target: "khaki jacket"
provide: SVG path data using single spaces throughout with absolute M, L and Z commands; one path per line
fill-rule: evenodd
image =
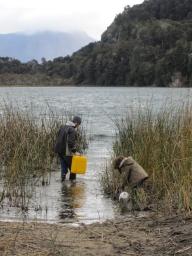
M 121 173 L 121 180 L 122 188 L 123 188 L 128 184 L 129 184 L 133 187 L 135 187 L 141 185 L 148 177 L 148 175 L 144 169 L 130 156 L 128 157 L 123 159 L 120 165 Z

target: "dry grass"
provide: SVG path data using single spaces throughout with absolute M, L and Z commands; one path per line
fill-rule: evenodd
M 0 122 L 0 177 L 2 185 L 1 188 L 1 201 L 6 198 L 15 205 L 25 209 L 28 201 L 32 195 L 34 186 L 38 183 L 43 181 L 44 178 L 51 172 L 53 161 L 55 157 L 54 150 L 55 137 L 61 124 L 65 122 L 69 117 L 69 115 L 59 117 L 49 109 L 48 114 L 43 115 L 36 117 L 34 116 L 32 111 L 24 111 L 19 106 L 16 108 L 9 104 L 4 103 L 1 105 Z M 83 129 L 79 133 L 79 147 L 84 148 L 87 146 L 85 132 Z
M 133 156 L 144 168 L 148 173 L 150 178 L 145 188 L 145 193 L 142 189 L 142 197 L 147 198 L 150 203 L 154 204 L 162 209 L 171 210 L 190 211 L 192 208 L 192 147 L 192 104 L 185 104 L 179 107 L 169 108 L 165 107 L 158 112 L 153 112 L 149 107 L 144 111 L 140 109 L 137 114 L 128 113 L 127 118 L 117 124 L 118 131 L 116 139 L 113 145 L 113 154 L 112 159 L 118 155 Z M 105 192 L 114 196 L 119 186 L 119 176 L 110 164 L 106 169 L 102 178 L 102 182 Z

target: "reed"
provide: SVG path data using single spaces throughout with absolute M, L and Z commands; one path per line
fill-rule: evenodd
M 44 179 L 47 179 L 48 175 L 53 169 L 53 163 L 56 157 L 54 153 L 54 146 L 56 135 L 59 129 L 60 125 L 68 119 L 70 115 L 68 113 L 64 116 L 59 116 L 49 109 L 47 113 L 37 116 L 35 116 L 32 110 L 27 111 L 18 106 L 16 108 L 12 105 L 5 102 L 1 104 L 0 111 L 0 169 L 1 191 L 1 202 L 5 199 L 10 201 L 15 205 L 25 209 L 33 193 L 35 186 L 40 183 L 44 184 Z M 87 142 L 84 128 L 79 131 L 78 142 L 79 140 L 79 148 L 84 149 L 87 147 Z
M 144 188 L 140 190 L 142 193 L 142 200 L 147 198 L 148 203 L 162 209 L 169 210 L 190 211 L 192 208 L 192 147 L 192 104 L 188 103 L 177 107 L 173 106 L 168 108 L 164 107 L 157 112 L 148 107 L 145 109 L 139 109 L 138 113 L 129 112 L 126 118 L 116 123 L 117 131 L 117 135 L 113 145 L 113 151 L 112 160 L 117 156 L 121 155 L 128 156 L 132 156 L 148 173 L 150 177 Z M 102 184 L 105 192 L 111 195 L 115 196 L 119 186 L 119 175 L 110 162 L 104 172 L 102 179 Z

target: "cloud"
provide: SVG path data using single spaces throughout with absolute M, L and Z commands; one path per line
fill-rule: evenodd
M 124 7 L 127 5 L 131 5 L 141 3 L 143 0 L 95 0 L 97 1 L 89 0 L 20 0 L 0 0 L 0 33 L 5 33 L 21 31 L 30 32 L 41 30 L 54 30 L 61 31 L 82 30 L 98 40 L 101 34 L 110 24 L 118 13 L 122 12 Z

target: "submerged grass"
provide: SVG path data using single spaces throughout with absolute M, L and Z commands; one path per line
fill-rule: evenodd
M 148 204 L 153 204 L 159 208 L 168 210 L 191 211 L 192 207 L 192 120 L 192 104 L 188 103 L 178 107 L 163 107 L 159 112 L 155 112 L 149 107 L 144 110 L 140 109 L 137 113 L 129 112 L 126 118 L 117 124 L 117 134 L 116 139 L 113 145 L 113 153 L 112 160 L 117 156 L 121 155 L 128 156 L 132 156 L 148 173 L 150 177 L 144 188 L 138 191 L 138 200 L 144 201 L 148 200 Z M 105 192 L 114 196 L 118 190 L 119 186 L 119 175 L 113 168 L 111 163 L 106 168 L 102 178 L 102 182 Z
M 0 198 L 1 202 L 5 199 L 15 205 L 25 209 L 31 196 L 32 196 L 34 186 L 40 182 L 44 183 L 44 180 L 51 171 L 55 156 L 53 148 L 54 149 L 55 138 L 61 124 L 63 124 L 69 117 L 69 113 L 64 116 L 59 116 L 49 109 L 48 114 L 40 115 L 35 117 L 32 110 L 28 111 L 24 110 L 18 106 L 16 108 L 12 105 L 4 102 L 0 108 L 0 170 L 1 192 L 1 196 Z M 83 149 L 87 147 L 87 142 L 84 129 L 79 131 L 78 142 L 80 148 Z

